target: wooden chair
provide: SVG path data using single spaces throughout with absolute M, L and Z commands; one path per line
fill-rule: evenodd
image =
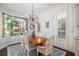
M 30 51 L 36 48 L 38 46 L 29 42 L 27 37 L 26 36 L 22 38 L 24 38 L 24 42 L 23 40 L 22 45 L 27 51 L 27 55 L 29 56 Z
M 52 47 L 54 37 L 50 37 L 49 39 L 48 37 L 47 43 L 46 41 L 45 46 L 38 46 L 37 49 L 37 57 L 39 52 L 40 53 L 46 56 L 50 54 L 54 55 L 53 54 L 53 45 Z

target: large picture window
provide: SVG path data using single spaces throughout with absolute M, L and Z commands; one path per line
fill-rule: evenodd
M 23 18 L 19 17 L 13 16 L 3 13 L 3 19 L 4 21 L 3 22 L 4 26 L 3 24 L 4 29 L 3 34 L 5 37 L 6 35 L 9 36 L 17 35 L 26 33 L 27 29 L 27 20 Z

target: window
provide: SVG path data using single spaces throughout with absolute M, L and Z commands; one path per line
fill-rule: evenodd
M 3 25 L 4 29 L 3 34 L 5 36 L 8 35 L 6 36 L 11 36 L 15 35 L 24 34 L 27 30 L 27 20 L 26 20 L 23 18 L 9 15 L 3 13 L 3 18 L 4 22 L 3 20 L 4 24 L 3 22 L 4 26 Z
M 65 38 L 66 36 L 66 18 L 63 16 L 64 14 L 58 19 L 58 38 Z

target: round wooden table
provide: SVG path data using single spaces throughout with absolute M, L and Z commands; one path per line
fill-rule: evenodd
M 35 44 L 42 44 L 46 42 L 47 40 L 47 38 L 37 36 L 33 38 L 32 36 L 27 36 L 29 41 Z

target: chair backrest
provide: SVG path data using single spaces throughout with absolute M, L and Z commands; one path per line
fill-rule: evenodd
M 41 32 L 36 35 L 38 36 L 47 38 L 45 37 L 47 37 L 46 33 L 43 33 Z
M 24 36 L 24 35 L 20 38 L 21 40 L 21 46 L 22 44 L 25 48 L 26 49 L 28 50 L 29 48 L 29 42 L 27 36 Z
M 46 42 L 45 45 L 45 47 L 52 47 L 54 38 L 54 36 L 50 37 L 49 37 Z
M 9 40 L 11 45 L 12 44 L 13 44 L 21 42 L 19 36 L 10 36 Z

